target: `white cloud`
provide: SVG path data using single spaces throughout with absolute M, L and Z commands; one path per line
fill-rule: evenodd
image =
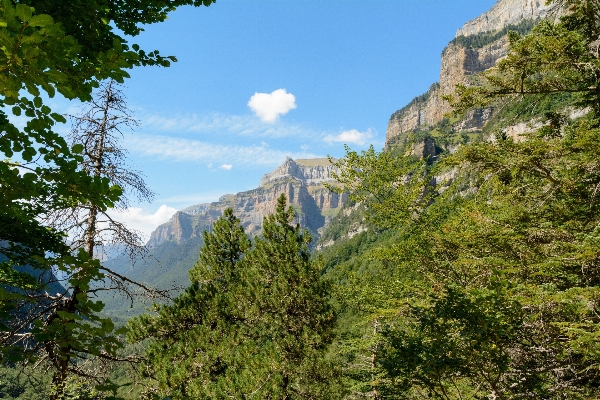
M 344 131 L 336 135 L 328 135 L 323 139 L 330 144 L 335 142 L 347 144 L 353 143 L 351 144 L 364 145 L 374 137 L 373 131 L 370 127 L 367 131 L 361 132 L 355 129 Z
M 301 125 L 295 124 L 289 124 L 281 121 L 277 121 L 273 123 L 266 123 L 258 119 L 251 115 L 228 115 L 220 113 L 211 113 L 211 114 L 200 116 L 196 114 L 186 114 L 178 116 L 164 116 L 156 114 L 150 114 L 141 117 L 142 125 L 145 131 L 185 132 L 206 134 L 231 135 L 278 138 L 285 137 L 318 137 L 319 133 L 311 129 Z
M 229 164 L 222 164 L 219 168 L 226 170 L 231 170 L 233 167 L 233 165 Z
M 123 144 L 129 151 L 166 160 L 179 161 L 198 161 L 208 164 L 222 165 L 226 161 L 232 165 L 253 165 L 276 166 L 283 162 L 287 156 L 294 158 L 318 158 L 318 155 L 305 152 L 293 153 L 273 149 L 263 146 L 234 146 L 215 144 L 194 140 L 151 135 L 138 134 L 125 137 Z
M 295 97 L 292 93 L 287 93 L 285 89 L 278 89 L 270 93 L 256 93 L 252 96 L 247 104 L 263 122 L 274 123 L 280 115 L 285 115 L 292 109 L 296 109 Z
M 126 224 L 128 228 L 142 232 L 147 239 L 156 227 L 166 222 L 176 213 L 176 209 L 163 204 L 158 209 L 155 213 L 151 214 L 146 213 L 142 208 L 132 207 L 120 212 L 112 212 L 112 217 L 121 222 Z

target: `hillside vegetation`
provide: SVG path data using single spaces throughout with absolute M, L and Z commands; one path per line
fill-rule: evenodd
M 279 196 L 275 213 L 264 218 L 262 234 L 251 239 L 230 207 L 203 236 L 181 243 L 165 242 L 151 254 L 162 261 L 163 269 L 130 271 L 136 279 L 163 284 L 174 282 L 185 286 L 172 300 L 159 302 L 126 322 L 113 302 L 109 319 L 86 320 L 70 313 L 65 323 L 94 327 L 94 320 L 111 327 L 99 332 L 127 341 L 127 346 L 114 344 L 110 356 L 129 362 L 111 364 L 95 376 L 68 375 L 60 382 L 28 364 L 16 359 L 0 370 L 0 398 L 37 400 L 45 390 L 57 399 L 349 399 L 600 399 L 600 102 L 600 0 L 566 0 L 555 3 L 569 9 L 557 22 L 543 21 L 534 26 L 524 24 L 506 32 L 511 51 L 497 66 L 478 76 L 478 85 L 458 85 L 455 95 L 448 98 L 455 112 L 435 126 L 410 132 L 407 140 L 377 152 L 373 148 L 359 153 L 348 148 L 345 157 L 335 161 L 337 183 L 329 185 L 331 190 L 349 193 L 349 202 L 335 215 L 312 252 L 310 234 L 295 222 L 294 208 L 286 205 L 285 195 Z M 457 123 L 471 110 L 494 107 L 494 116 L 482 131 L 456 132 Z M 415 145 L 425 141 L 433 143 L 436 155 L 416 155 Z M 76 367 L 104 356 L 99 345 L 96 355 L 69 359 Z M 495 38 L 496 33 L 464 41 L 463 46 L 479 46 Z M 80 342 L 60 342 L 61 348 L 77 349 Z M 526 129 L 514 134 L 514 125 L 525 122 Z M 126 326 L 112 330 L 115 320 Z

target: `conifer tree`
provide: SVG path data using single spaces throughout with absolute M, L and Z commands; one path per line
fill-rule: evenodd
M 215 223 L 212 231 L 203 233 L 204 244 L 201 249 L 198 261 L 190 272 L 191 286 L 175 300 L 173 305 L 155 307 L 157 316 L 144 315 L 135 319 L 129 324 L 129 340 L 155 339 L 148 347 L 145 374 L 157 379 L 158 386 L 152 389 L 152 393 L 168 394 L 174 398 L 215 398 L 223 379 L 227 376 L 230 365 L 231 349 L 236 347 L 239 337 L 236 333 L 244 320 L 243 310 L 239 301 L 240 293 L 243 289 L 240 272 L 240 264 L 244 254 L 250 246 L 250 242 L 238 220 L 229 208 Z
M 168 396 L 173 399 L 202 398 L 222 399 L 229 398 L 293 399 L 306 398 L 334 398 L 330 367 L 323 360 L 324 353 L 332 338 L 333 314 L 328 302 L 327 284 L 322 281 L 320 264 L 311 260 L 308 251 L 309 235 L 293 223 L 295 216 L 291 207 L 286 210 L 285 196 L 278 199 L 277 213 L 264 219 L 263 237 L 257 238 L 252 249 L 239 221 L 228 208 L 210 232 L 204 232 L 204 242 L 198 262 L 190 272 L 192 285 L 170 305 L 157 307 L 155 316 L 145 315 L 135 319 L 129 324 L 129 340 L 151 339 L 144 368 L 146 375 L 156 378 L 157 385 L 149 395 Z
M 249 319 L 254 321 L 251 327 L 251 335 L 260 346 L 252 364 L 248 364 L 255 379 L 264 382 L 258 398 L 286 399 L 307 398 L 335 398 L 331 368 L 323 360 L 324 351 L 333 338 L 333 312 L 328 302 L 328 284 L 321 279 L 322 263 L 310 259 L 308 248 L 311 239 L 307 231 L 303 231 L 298 224 L 294 224 L 295 213 L 292 207 L 286 208 L 286 199 L 283 194 L 278 200 L 276 213 L 265 218 L 263 225 L 263 236 L 256 239 L 255 246 L 248 255 L 247 282 L 252 300 L 247 311 Z

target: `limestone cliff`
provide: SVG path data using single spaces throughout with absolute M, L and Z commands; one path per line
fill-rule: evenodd
M 225 209 L 229 207 L 234 208 L 234 213 L 241 221 L 247 233 L 251 235 L 260 235 L 263 217 L 275 211 L 277 199 L 281 194 L 285 194 L 289 204 L 296 209 L 298 223 L 303 227 L 309 229 L 314 236 L 330 222 L 331 218 L 341 207 L 347 198 L 345 194 L 341 195 L 332 192 L 324 186 L 324 183 L 336 183 L 331 173 L 335 172 L 335 167 L 326 159 L 294 160 L 287 158 L 283 164 L 263 177 L 258 188 L 240 193 L 224 195 L 216 202 L 191 206 L 176 213 L 169 222 L 158 227 L 151 235 L 148 246 L 153 247 L 170 240 L 179 242 L 201 234 L 203 230 L 210 229 L 214 221 L 220 217 Z
M 260 183 L 261 187 L 267 186 L 270 183 L 278 180 L 282 178 L 287 179 L 292 178 L 303 182 L 307 184 L 316 183 L 320 183 L 326 181 L 333 180 L 331 173 L 335 170 L 328 159 L 299 159 L 295 161 L 288 157 L 284 163 L 273 171 L 264 175 Z
M 386 144 L 390 144 L 404 140 L 409 132 L 428 126 L 432 126 L 441 121 L 450 110 L 448 103 L 442 97 L 453 93 L 456 85 L 460 83 L 470 84 L 475 75 L 495 66 L 497 62 L 507 54 L 508 48 L 506 37 L 501 38 L 480 48 L 467 47 L 457 43 L 450 43 L 443 51 L 441 61 L 440 79 L 438 83 L 433 84 L 426 93 L 416 98 L 403 108 L 393 114 L 389 121 L 386 136 Z M 488 12 L 467 23 L 457 32 L 457 36 L 466 36 L 498 31 L 508 25 L 518 23 L 524 19 L 534 19 L 547 17 L 549 8 L 545 4 L 544 0 L 499 0 Z M 492 116 L 494 109 L 487 109 L 470 112 L 463 121 L 459 121 L 453 128 L 457 131 L 472 131 L 482 129 Z
M 545 18 L 550 10 L 552 6 L 545 6 L 545 0 L 500 0 L 487 12 L 464 24 L 463 27 L 457 30 L 456 36 L 467 36 L 485 32 L 499 30 L 508 25 L 517 23 L 524 19 L 530 19 Z

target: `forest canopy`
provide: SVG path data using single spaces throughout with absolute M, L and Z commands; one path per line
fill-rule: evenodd
M 204 235 L 197 263 L 189 266 L 191 285 L 171 302 L 157 303 L 151 311 L 133 319 L 122 329 L 101 314 L 104 305 L 92 295 L 110 274 L 94 256 L 96 217 L 124 203 L 125 186 L 101 168 L 102 138 L 79 144 L 83 137 L 106 137 L 111 131 L 82 129 L 71 143 L 52 130 L 66 119 L 44 104 L 42 93 L 101 104 L 125 105 L 114 89 L 132 67 L 147 65 L 167 66 L 176 59 L 145 51 L 127 41 L 147 24 L 163 21 L 169 11 L 180 5 L 209 6 L 213 1 L 1 1 L 0 35 L 3 63 L 0 85 L 0 149 L 5 157 L 0 163 L 0 353 L 5 366 L 46 363 L 53 375 L 41 379 L 51 398 L 128 396 L 106 375 L 85 376 L 84 361 L 103 359 L 131 362 L 147 399 L 163 398 L 374 399 L 589 399 L 600 395 L 600 0 L 555 0 L 552 18 L 469 39 L 459 38 L 455 44 L 477 47 L 506 35 L 510 51 L 497 65 L 458 89 L 446 99 L 454 108 L 454 121 L 474 109 L 497 107 L 499 118 L 481 140 L 460 140 L 460 145 L 429 158 L 416 157 L 411 146 L 424 138 L 414 131 L 410 142 L 378 151 L 348 152 L 336 163 L 338 184 L 330 189 L 349 193 L 348 212 L 339 213 L 322 237 L 331 244 L 311 253 L 309 235 L 296 224 L 294 211 L 281 196 L 274 214 L 264 218 L 262 235 L 251 240 L 230 208 Z M 75 218 L 84 215 L 83 234 L 74 249 L 65 239 L 68 229 L 48 223 L 50 216 L 65 211 Z M 43 281 L 30 271 L 60 271 L 69 277 L 62 297 L 49 296 Z M 510 136 L 505 129 L 513 120 L 521 121 L 526 110 L 542 105 L 527 133 Z M 17 312 L 43 309 L 36 317 L 15 325 Z M 9 111 L 28 120 L 23 130 L 10 122 Z M 30 387 L 0 386 L 6 392 L 34 393 Z M 360 223 L 367 229 L 352 237 L 343 235 Z M 447 118 L 443 134 L 457 135 Z M 2 375 L 16 380 L 13 369 L 5 368 Z M 139 179 L 135 188 L 150 196 Z M 91 96 L 98 87 L 106 97 Z

